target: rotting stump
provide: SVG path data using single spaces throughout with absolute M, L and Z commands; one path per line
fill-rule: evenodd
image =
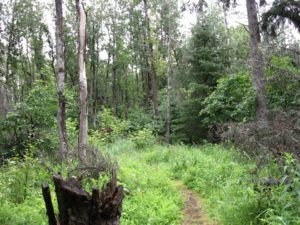
M 43 196 L 45 203 L 49 224 L 50 225 L 120 225 L 120 220 L 122 207 L 123 193 L 123 186 L 116 186 L 116 175 L 114 170 L 112 170 L 112 175 L 111 179 L 101 191 L 101 193 L 98 188 L 92 188 L 92 194 L 90 194 L 83 189 L 81 182 L 79 178 L 71 178 L 64 180 L 62 176 L 59 174 L 54 175 L 53 178 L 59 211 L 58 216 L 55 215 L 51 198 L 50 189 L 48 184 L 43 184 L 42 187 Z

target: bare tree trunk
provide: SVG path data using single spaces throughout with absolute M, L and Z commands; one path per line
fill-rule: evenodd
M 57 120 L 58 120 L 59 137 L 60 141 L 60 153 L 61 161 L 63 161 L 67 158 L 68 152 L 68 140 L 67 136 L 66 117 L 66 104 L 65 99 L 66 101 L 65 92 L 65 68 L 64 53 L 63 36 L 62 25 L 63 21 L 62 0 L 55 0 L 56 8 L 56 31 L 55 35 L 56 41 L 56 63 L 57 85 L 58 108 Z
M 125 91 L 124 89 L 125 95 L 125 110 L 124 115 L 125 113 L 125 119 L 128 119 L 129 105 L 129 100 L 128 85 L 128 73 L 127 68 L 124 68 L 125 76 Z
M 166 141 L 168 145 L 170 142 L 171 121 L 171 57 L 172 59 L 171 52 L 171 28 L 171 0 L 168 0 L 169 14 L 168 23 L 168 57 L 167 76 L 167 106 L 166 125 Z
M 106 70 L 105 86 L 104 97 L 104 103 L 106 107 L 108 103 L 108 88 L 109 74 L 110 60 L 111 56 L 110 52 L 108 52 L 108 56 Z
M 112 103 L 114 111 L 114 114 L 117 115 L 117 57 L 116 53 L 117 51 L 116 28 L 117 30 L 116 26 L 117 8 L 117 1 L 115 1 L 114 14 L 112 20 L 112 33 L 113 45 L 112 64 Z
M 93 20 L 92 31 L 93 31 L 92 38 L 92 54 L 91 65 L 93 77 L 92 80 L 92 91 L 91 89 L 92 97 L 92 109 L 93 123 L 93 127 L 96 128 L 97 124 L 97 112 L 98 94 L 97 73 L 98 57 L 98 40 L 97 43 L 97 48 L 96 45 L 96 38 L 94 21 Z
M 228 23 L 228 19 L 227 10 L 228 10 L 225 5 L 224 3 L 222 6 L 222 8 L 224 16 L 224 20 L 225 36 L 227 45 L 229 45 L 230 40 L 229 39 L 229 34 Z
M 87 85 L 87 81 L 85 63 L 86 36 L 86 13 L 83 6 L 82 0 L 76 0 L 76 5 L 78 13 L 79 23 L 79 39 L 78 62 L 79 85 L 80 91 L 80 107 L 79 130 L 79 134 L 78 145 L 79 157 L 82 161 L 85 158 L 88 139 L 88 107 L 87 100 L 88 96 Z
M 147 54 L 148 54 L 150 59 L 151 77 L 152 80 L 153 102 L 154 115 L 157 117 L 159 116 L 158 105 L 158 97 L 157 76 L 156 72 L 154 56 L 153 49 L 153 44 L 151 39 L 151 35 L 150 20 L 148 13 L 148 4 L 147 0 L 143 0 L 144 4 L 144 10 L 146 22 L 147 35 L 148 49 Z
M 145 30 L 143 28 L 143 39 L 144 37 L 143 43 L 144 47 L 143 49 L 143 53 L 141 56 L 141 62 L 142 82 L 144 90 L 144 98 L 145 108 L 145 112 L 148 112 L 149 108 L 149 99 L 150 95 L 149 80 L 150 68 L 149 63 L 149 59 L 147 47 L 147 39 Z
M 254 87 L 256 91 L 257 104 L 256 107 L 256 119 L 264 124 L 268 124 L 267 114 L 268 114 L 267 106 L 267 102 L 265 94 L 264 68 L 264 64 L 262 54 L 260 47 L 260 36 L 258 20 L 257 15 L 257 8 L 255 0 L 246 0 L 247 7 L 248 21 L 249 28 L 250 34 L 251 54 L 252 62 L 252 76 Z

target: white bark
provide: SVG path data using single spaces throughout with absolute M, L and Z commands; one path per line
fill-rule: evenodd
M 82 161 L 85 158 L 88 141 L 88 111 L 87 96 L 88 98 L 87 83 L 85 63 L 86 36 L 86 13 L 83 6 L 82 0 L 76 0 L 76 5 L 78 14 L 79 26 L 79 38 L 78 61 L 78 71 L 79 77 L 80 99 L 80 106 L 79 129 L 79 134 L 78 145 L 79 157 Z

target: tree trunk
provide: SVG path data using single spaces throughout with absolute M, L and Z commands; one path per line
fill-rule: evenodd
M 56 39 L 56 64 L 57 82 L 57 86 L 58 108 L 58 112 L 57 116 L 59 133 L 60 145 L 60 153 L 61 161 L 63 161 L 67 158 L 68 152 L 68 140 L 67 136 L 66 117 L 66 104 L 65 99 L 66 101 L 65 92 L 65 71 L 64 50 L 62 24 L 63 23 L 62 0 L 55 0 L 56 8 L 56 31 L 55 35 Z
M 265 94 L 264 68 L 263 56 L 260 47 L 260 36 L 258 20 L 257 15 L 257 8 L 255 0 L 246 0 L 247 7 L 248 21 L 249 28 L 250 34 L 251 56 L 252 62 L 252 76 L 254 87 L 256 91 L 256 97 L 257 101 L 256 110 L 256 119 L 263 124 L 268 124 L 267 114 L 268 114 L 267 106 L 267 102 Z
M 43 195 L 49 220 L 49 225 L 119 225 L 120 223 L 123 195 L 123 186 L 116 186 L 116 176 L 112 176 L 111 180 L 101 192 L 97 188 L 93 188 L 91 195 L 83 189 L 80 181 L 76 178 L 72 178 L 65 180 L 59 175 L 53 176 L 59 211 L 58 220 L 57 222 L 55 218 L 50 194 L 49 185 L 42 185 Z
M 168 56 L 167 75 L 167 106 L 166 125 L 166 143 L 169 144 L 170 142 L 171 123 L 171 62 L 172 64 L 171 60 L 172 56 L 171 55 L 171 32 L 172 31 L 171 26 L 171 0 L 168 0 L 169 13 L 168 18 L 168 41 Z
M 87 100 L 88 96 L 87 85 L 87 81 L 85 63 L 86 36 L 86 13 L 83 6 L 82 0 L 76 0 L 76 5 L 78 14 L 79 22 L 79 39 L 78 62 L 79 85 L 80 91 L 80 106 L 79 129 L 79 134 L 78 145 L 79 157 L 82 161 L 85 158 L 88 139 L 88 107 Z
M 152 41 L 151 36 L 150 19 L 148 13 L 148 4 L 147 0 L 143 0 L 144 4 L 144 10 L 146 23 L 147 35 L 148 49 L 147 53 L 150 59 L 151 79 L 152 79 L 153 105 L 154 114 L 157 118 L 159 116 L 158 105 L 158 96 L 157 77 L 155 63 L 153 48 L 153 44 Z
M 116 58 L 115 53 L 113 53 L 112 60 L 113 61 L 112 64 L 112 104 L 114 112 L 114 115 L 118 114 L 117 113 L 117 80 L 116 78 L 117 74 L 116 76 L 117 71 L 116 64 Z
M 124 103 L 125 101 L 124 113 L 126 121 L 128 119 L 129 105 L 129 100 L 128 85 L 128 73 L 127 68 L 124 68 L 125 76 L 125 91 L 124 89 L 125 95 L 125 100 Z
M 117 50 L 118 52 L 117 45 L 117 35 L 116 33 L 117 29 L 117 25 L 116 21 L 117 17 L 117 9 L 118 3 L 119 2 L 115 1 L 114 9 L 112 17 L 112 37 L 113 45 L 112 64 L 112 104 L 114 111 L 114 115 L 117 115 L 117 104 L 118 100 L 117 98 L 118 94 L 117 92 L 121 93 L 122 92 L 118 90 L 117 85 L 118 87 L 117 80 L 117 57 Z
M 92 52 L 91 67 L 93 76 L 92 81 L 92 91 L 91 89 L 92 97 L 92 108 L 93 124 L 93 128 L 96 128 L 97 124 L 97 109 L 98 97 L 98 93 L 97 74 L 98 56 L 98 41 L 97 44 L 97 51 L 96 48 L 96 38 L 94 21 L 93 20 L 92 31 L 93 31 L 92 38 Z
M 106 108 L 108 104 L 108 83 L 109 79 L 110 65 L 110 60 L 111 56 L 110 52 L 108 52 L 108 56 L 106 69 L 105 87 L 104 96 L 104 102 Z
M 143 29 L 143 39 L 144 37 L 143 44 L 144 48 L 143 49 L 143 54 L 139 57 L 141 57 L 141 66 L 142 78 L 143 82 L 142 82 L 144 90 L 144 98 L 145 108 L 145 112 L 148 112 L 149 108 L 149 99 L 150 95 L 149 80 L 150 68 L 149 63 L 149 59 L 147 47 L 147 39 L 145 31 L 145 29 Z
M 223 3 L 222 8 L 224 16 L 224 20 L 225 36 L 227 45 L 231 44 L 230 43 L 229 36 L 228 19 L 227 10 L 228 10 L 224 4 Z

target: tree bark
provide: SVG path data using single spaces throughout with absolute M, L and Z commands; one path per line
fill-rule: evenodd
M 92 21 L 92 33 L 93 31 L 92 38 L 92 52 L 91 67 L 93 76 L 92 81 L 92 91 L 91 89 L 92 97 L 92 108 L 93 124 L 93 128 L 96 128 L 97 124 L 97 112 L 98 94 L 97 73 L 98 57 L 98 39 L 97 42 L 97 48 L 96 45 L 96 32 L 95 28 L 94 21 Z
M 125 95 L 125 102 L 124 113 L 126 121 L 128 119 L 129 105 L 129 98 L 128 83 L 128 73 L 127 68 L 124 68 L 125 76 L 125 91 L 124 89 Z
M 48 219 L 49 225 L 57 225 L 57 221 L 55 215 L 53 206 L 52 202 L 50 189 L 48 184 L 42 184 L 42 193 L 46 208 Z
M 167 75 L 167 106 L 166 125 L 166 135 L 165 133 L 166 139 L 166 143 L 169 144 L 170 142 L 171 123 L 171 62 L 172 57 L 171 55 L 172 51 L 171 50 L 171 30 L 172 32 L 171 25 L 171 0 L 168 0 L 169 13 L 168 18 L 168 53 L 167 51 L 168 56 Z
M 83 189 L 80 179 L 76 178 L 72 178 L 65 180 L 59 175 L 54 175 L 53 177 L 59 212 L 58 219 L 58 223 L 55 223 L 56 221 L 51 200 L 49 185 L 42 185 L 43 194 L 49 220 L 49 225 L 119 225 L 120 221 L 123 197 L 123 186 L 116 186 L 116 175 L 112 177 L 110 181 L 101 192 L 97 188 L 93 188 L 91 195 Z
M 76 0 L 76 5 L 78 14 L 79 24 L 79 38 L 78 61 L 78 71 L 79 77 L 80 99 L 80 105 L 79 128 L 79 134 L 78 145 L 79 157 L 82 161 L 86 155 L 86 151 L 88 140 L 88 106 L 87 99 L 88 101 L 87 81 L 85 63 L 86 38 L 86 13 L 83 6 L 82 0 Z
M 157 77 L 155 63 L 153 48 L 153 44 L 152 41 L 151 36 L 150 19 L 148 13 L 148 2 L 147 0 L 143 0 L 144 4 L 144 11 L 146 23 L 148 51 L 147 52 L 148 56 L 150 59 L 150 64 L 151 74 L 152 84 L 153 104 L 154 115 L 157 117 L 159 116 L 158 105 L 158 96 Z
M 68 140 L 67 136 L 66 117 L 66 104 L 65 99 L 66 101 L 65 92 L 65 68 L 64 51 L 63 36 L 63 32 L 62 25 L 63 21 L 62 0 L 55 0 L 56 8 L 56 30 L 55 34 L 56 42 L 56 63 L 57 83 L 57 87 L 58 107 L 58 111 L 57 115 L 58 125 L 60 144 L 60 156 L 62 162 L 67 158 L 68 152 Z
M 117 50 L 118 52 L 117 45 L 117 41 L 116 32 L 117 26 L 116 22 L 117 14 L 117 1 L 115 1 L 114 12 L 113 11 L 112 24 L 112 38 L 113 43 L 112 62 L 112 104 L 114 111 L 114 115 L 117 115 L 117 92 Z
M 260 47 L 261 38 L 260 37 L 259 27 L 257 15 L 257 6 L 255 0 L 246 0 L 248 19 L 248 23 L 250 34 L 251 57 L 252 61 L 252 76 L 254 87 L 256 91 L 256 119 L 263 124 L 268 124 L 267 114 L 268 116 L 267 102 L 265 94 L 264 66 L 263 58 L 262 53 Z
M 104 99 L 104 104 L 106 108 L 108 104 L 108 86 L 109 78 L 110 66 L 110 62 L 111 56 L 110 52 L 108 52 L 108 56 L 106 66 L 106 73 L 105 84 Z

